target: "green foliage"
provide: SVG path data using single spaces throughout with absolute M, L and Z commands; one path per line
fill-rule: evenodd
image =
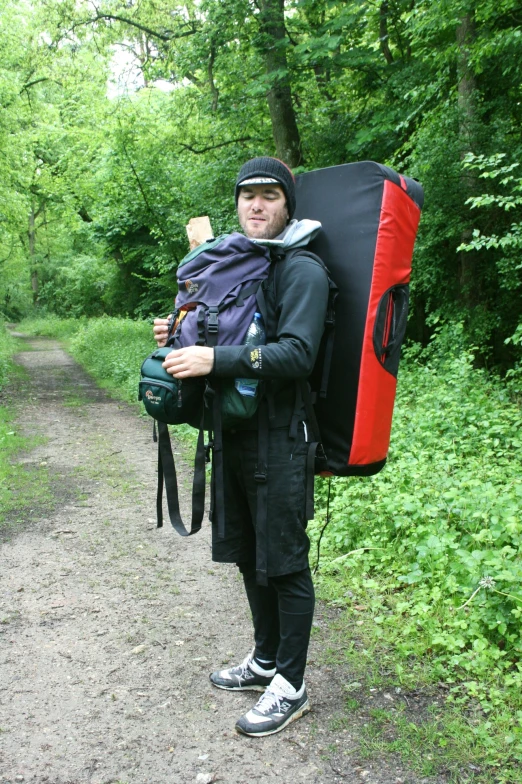
M 146 355 L 153 350 L 152 328 L 150 323 L 105 317 L 97 319 L 83 320 L 53 318 L 23 322 L 21 326 L 31 333 L 50 336 L 67 340 L 73 355 L 98 379 L 104 382 L 108 388 L 117 390 L 119 397 L 133 403 L 137 402 L 137 388 L 141 364 Z
M 478 698 L 485 710 L 493 710 L 507 699 L 517 706 L 522 682 L 522 564 L 520 559 L 522 482 L 520 467 L 522 416 L 500 383 L 473 368 L 473 353 L 447 350 L 459 340 L 459 331 L 444 329 L 423 357 L 411 346 L 402 369 L 389 460 L 381 475 L 363 480 L 332 479 L 331 522 L 325 534 L 324 571 L 338 573 L 357 604 L 359 593 L 369 597 L 376 632 L 393 641 L 400 656 L 429 655 L 435 677 L 462 684 L 465 694 Z M 324 513 L 325 487 L 320 490 Z M 322 515 L 317 516 L 315 531 L 321 524 Z
M 33 503 L 35 486 L 38 486 L 39 498 L 42 504 L 48 499 L 46 474 L 41 470 L 27 470 L 25 466 L 16 463 L 14 459 L 22 449 L 27 449 L 30 445 L 29 439 L 21 435 L 15 420 L 14 412 L 4 405 L 0 405 L 0 533 L 4 534 L 6 530 L 14 524 L 8 526 L 7 519 L 12 512 Z M 9 380 L 14 374 L 15 368 L 11 358 L 19 347 L 19 342 L 6 331 L 4 323 L 0 321 L 0 402 L 4 403 L 5 399 L 2 394 Z
M 192 216 L 209 214 L 216 233 L 235 228 L 233 185 L 238 166 L 250 155 L 275 152 L 276 129 L 297 122 L 305 170 L 363 159 L 379 160 L 420 179 L 427 192 L 412 281 L 414 314 L 409 333 L 425 343 L 431 334 L 430 320 L 440 315 L 463 322 L 466 344 L 477 346 L 476 360 L 508 369 L 520 359 L 513 342 L 506 344 L 520 322 L 518 179 L 509 162 L 520 159 L 522 116 L 518 64 L 522 54 L 521 17 L 515 0 L 496 5 L 486 0 L 477 3 L 391 0 L 381 4 L 303 0 L 284 4 L 286 18 L 278 39 L 263 21 L 280 7 L 275 0 L 263 1 L 261 14 L 244 0 L 196 3 L 114 2 L 93 7 L 87 0 L 71 2 L 5 0 L 1 8 L 0 129 L 0 223 L 0 307 L 11 318 L 18 318 L 35 306 L 63 317 L 118 315 L 144 317 L 169 311 L 176 292 L 175 271 L 187 248 L 185 225 Z M 276 115 L 266 102 L 285 85 L 293 98 L 287 116 Z M 129 61 L 135 77 L 126 85 L 120 74 Z M 481 178 L 488 173 L 490 190 L 484 195 Z
M 11 356 L 15 353 L 17 346 L 17 342 L 7 330 L 4 323 L 0 319 L 0 393 L 7 383 L 9 375 L 12 369 L 12 365 Z
M 109 382 L 110 386 L 118 388 L 122 397 L 130 402 L 136 402 L 140 367 L 144 359 L 154 348 L 151 324 L 147 322 L 136 322 L 124 319 L 104 318 L 90 320 L 84 328 L 78 332 L 72 341 L 71 347 L 74 355 L 96 376 Z
M 44 317 L 29 317 L 21 321 L 18 325 L 18 329 L 25 334 L 39 336 L 51 337 L 67 341 L 71 339 L 77 332 L 86 326 L 87 319 L 66 319 L 51 315 Z
M 470 197 L 467 202 L 472 210 L 476 210 L 483 228 L 475 228 L 469 241 L 461 245 L 458 249 L 467 253 L 477 252 L 485 255 L 496 268 L 500 291 L 500 295 L 493 304 L 502 315 L 504 331 L 507 335 L 504 343 L 519 347 L 520 316 L 522 305 L 522 265 L 521 261 L 522 241 L 522 222 L 519 218 L 522 205 L 522 177 L 516 177 L 519 162 L 509 164 L 505 162 L 506 155 L 501 153 L 487 157 L 483 155 L 477 156 L 469 153 L 464 160 L 464 167 L 473 172 L 478 172 L 478 176 L 489 186 L 488 192 L 477 196 Z M 520 350 L 511 354 L 520 362 L 521 354 Z M 515 334 L 509 334 L 516 329 Z

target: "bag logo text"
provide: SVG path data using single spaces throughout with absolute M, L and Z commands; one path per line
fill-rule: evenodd
M 199 284 L 190 280 L 186 280 L 185 285 L 186 289 L 189 294 L 193 294 L 197 292 L 199 289 Z
M 262 366 L 262 357 L 260 348 L 254 348 L 250 353 L 250 359 L 251 365 L 253 369 L 260 369 Z
M 160 402 L 161 402 L 161 397 L 159 396 L 154 395 L 152 391 L 148 389 L 145 393 L 145 396 L 150 403 L 156 404 Z

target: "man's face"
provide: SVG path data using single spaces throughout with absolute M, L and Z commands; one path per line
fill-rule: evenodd
M 287 224 L 289 216 L 286 204 L 286 199 L 282 187 L 277 184 L 261 184 L 244 186 L 240 188 L 237 207 L 239 222 L 246 236 L 252 239 L 273 239 L 283 231 Z

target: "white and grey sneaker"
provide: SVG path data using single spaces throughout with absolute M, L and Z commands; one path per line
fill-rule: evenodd
M 275 668 L 267 670 L 262 668 L 253 658 L 254 650 L 244 659 L 242 663 L 232 668 L 214 672 L 210 676 L 211 683 L 219 688 L 229 690 L 247 690 L 264 691 L 267 686 L 269 686 L 276 672 Z
M 250 711 L 238 720 L 235 726 L 240 733 L 251 736 L 265 736 L 279 732 L 289 724 L 310 711 L 310 706 L 304 682 L 299 692 L 280 674 L 276 674 L 271 683 L 257 703 Z

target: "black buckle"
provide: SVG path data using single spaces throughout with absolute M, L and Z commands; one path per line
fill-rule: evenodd
M 209 334 L 217 334 L 218 330 L 218 323 L 219 309 L 215 306 L 211 306 L 208 310 L 208 315 L 207 328 Z
M 205 462 L 208 463 L 210 462 L 210 452 L 214 447 L 214 442 L 213 440 L 209 440 L 209 442 L 204 446 L 205 452 Z
M 323 472 L 328 471 L 328 459 L 324 450 L 324 448 L 321 442 L 319 442 L 316 449 L 315 458 L 314 473 L 319 474 Z
M 267 466 L 263 465 L 262 467 L 256 466 L 254 474 L 254 478 L 257 483 L 263 484 L 267 482 Z

